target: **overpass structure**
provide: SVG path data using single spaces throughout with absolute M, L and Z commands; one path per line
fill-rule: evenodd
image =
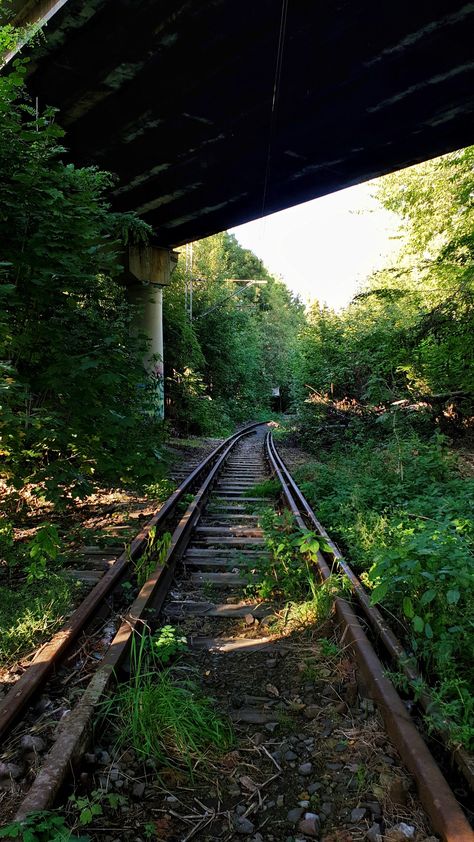
M 130 257 L 131 298 L 142 302 L 143 328 L 151 337 L 151 351 L 144 363 L 155 382 L 158 414 L 163 415 L 162 287 L 168 283 L 174 260 L 172 247 L 469 144 L 474 135 L 474 0 L 398 0 L 398 4 L 369 0 L 26 0 L 11 0 L 19 24 L 45 21 L 44 36 L 34 48 L 28 79 L 29 91 L 42 107 L 47 104 L 59 108 L 58 121 L 67 129 L 66 142 L 74 162 L 113 171 L 119 177 L 112 198 L 116 210 L 134 210 L 154 227 L 154 246 Z
M 169 248 L 469 144 L 473 142 L 474 4 L 472 0 L 400 0 L 396 3 L 362 0 L 82 0 L 12 0 L 20 21 L 48 19 L 44 38 L 36 48 L 28 82 L 32 96 L 59 109 L 58 121 L 67 129 L 66 142 L 75 161 L 111 170 L 119 176 L 113 199 L 117 209 L 134 209 L 154 226 L 157 243 Z

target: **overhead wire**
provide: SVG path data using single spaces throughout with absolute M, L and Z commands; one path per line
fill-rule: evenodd
M 275 123 L 278 107 L 283 60 L 284 48 L 287 24 L 288 4 L 288 0 L 282 0 L 277 52 L 272 96 L 272 100 L 268 143 L 263 190 L 261 215 L 264 216 L 266 204 L 271 163 L 271 155 Z

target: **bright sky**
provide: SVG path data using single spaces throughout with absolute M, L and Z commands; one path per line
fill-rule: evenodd
M 399 223 L 398 216 L 384 209 L 372 195 L 373 185 L 364 183 L 231 229 L 241 245 L 250 249 L 261 258 L 272 273 L 281 276 L 291 290 L 299 294 L 306 304 L 316 299 L 336 309 L 343 307 L 350 301 L 362 281 L 374 270 L 383 266 L 389 255 L 394 255 L 400 246 L 400 241 L 395 239 Z

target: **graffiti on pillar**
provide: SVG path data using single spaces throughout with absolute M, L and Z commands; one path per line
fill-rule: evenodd
M 151 375 L 154 391 L 154 404 L 156 417 L 160 418 L 164 418 L 164 368 L 163 361 L 157 360 L 153 365 Z

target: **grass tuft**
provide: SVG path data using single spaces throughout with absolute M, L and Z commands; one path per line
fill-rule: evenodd
M 266 497 L 276 499 L 281 491 L 280 483 L 276 480 L 270 479 L 268 480 L 264 480 L 252 486 L 251 488 L 244 492 L 244 497 Z
M 67 581 L 59 575 L 50 573 L 41 580 L 23 585 L 13 591 L 9 588 L 0 587 L 0 661 L 5 665 L 28 653 L 47 637 L 57 630 L 70 610 L 74 600 L 74 593 L 79 585 Z
M 176 668 L 158 669 L 153 654 L 149 654 L 146 637 L 142 637 L 139 645 L 134 645 L 131 656 L 132 676 L 129 683 L 121 686 L 107 703 L 104 712 L 117 734 L 117 748 L 130 747 L 139 757 L 156 759 L 163 765 L 186 765 L 191 775 L 195 765 L 230 750 L 235 740 L 231 724 L 217 714 L 213 700 L 203 695 L 197 683 L 188 678 L 180 678 Z

